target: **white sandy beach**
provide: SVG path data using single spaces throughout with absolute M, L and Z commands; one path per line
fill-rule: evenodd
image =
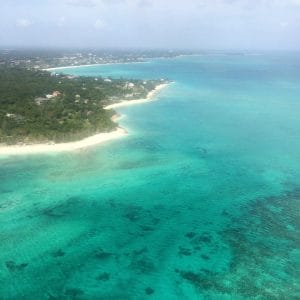
M 98 66 L 106 66 L 110 65 L 127 64 L 144 63 L 150 63 L 147 61 L 139 61 L 135 62 L 124 62 L 106 63 L 91 64 L 79 65 L 70 66 L 56 67 L 43 69 L 43 71 L 51 71 L 67 69 L 72 69 L 85 67 Z
M 133 105 L 140 104 L 148 102 L 153 101 L 159 92 L 167 86 L 169 85 L 167 84 L 159 84 L 154 90 L 149 93 L 145 99 L 130 100 L 126 100 L 113 104 L 104 107 L 104 109 L 113 109 L 121 107 Z
M 59 152 L 79 150 L 102 143 L 108 141 L 120 138 L 126 135 L 128 133 L 125 129 L 118 127 L 115 131 L 107 133 L 100 133 L 89 137 L 82 140 L 68 143 L 49 144 L 20 145 L 6 146 L 0 147 L 0 155 L 23 155 L 43 153 Z
M 100 144 L 107 141 L 118 139 L 122 137 L 126 136 L 127 132 L 124 128 L 118 127 L 115 131 L 107 133 L 99 133 L 79 141 L 64 143 L 55 144 L 47 143 L 43 144 L 23 145 L 4 146 L 0 146 L 0 155 L 8 156 L 13 155 L 25 155 L 43 153 L 62 152 L 78 150 L 81 150 L 85 148 Z M 152 100 L 157 94 L 161 90 L 169 84 L 161 84 L 154 90 L 149 93 L 146 99 L 123 101 L 119 103 L 113 104 L 105 107 L 105 109 L 112 109 L 120 107 L 148 102 Z M 117 122 L 123 115 L 117 114 L 112 117 L 112 121 Z

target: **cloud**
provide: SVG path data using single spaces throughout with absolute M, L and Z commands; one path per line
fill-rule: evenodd
M 33 24 L 29 19 L 23 18 L 19 18 L 21 19 L 17 19 L 16 22 L 16 26 L 18 27 L 27 28 L 25 27 L 29 27 Z
M 104 5 L 115 4 L 119 4 L 125 2 L 126 2 L 126 0 L 67 0 L 66 3 L 67 5 L 81 7 L 94 7 Z M 129 2 L 134 2 L 131 0 L 127 1 Z
M 300 0 L 289 0 L 290 3 L 297 6 L 300 6 Z
M 65 3 L 67 3 L 67 5 L 83 7 L 95 7 L 96 5 L 96 3 L 92 0 L 69 0 Z
M 280 22 L 280 26 L 282 29 L 286 28 L 289 24 L 289 23 L 285 21 L 281 21 L 283 22 Z
M 139 0 L 137 3 L 138 7 L 144 8 L 145 7 L 149 7 L 153 5 L 153 3 L 149 0 Z
M 64 26 L 66 22 L 66 18 L 63 16 L 61 17 L 60 17 L 57 23 L 57 26 L 62 27 Z
M 94 24 L 94 26 L 97 30 L 101 30 L 105 28 L 106 27 L 106 23 L 102 20 L 101 19 L 97 19 Z

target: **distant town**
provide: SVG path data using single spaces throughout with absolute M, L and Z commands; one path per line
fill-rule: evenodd
M 33 69 L 46 69 L 59 67 L 84 65 L 99 64 L 121 63 L 142 62 L 152 58 L 170 58 L 182 55 L 191 55 L 196 53 L 189 51 L 176 51 L 172 50 L 166 51 L 132 51 L 118 50 L 120 51 L 112 50 L 90 50 L 80 51 L 36 50 L 2 49 L 0 52 L 0 65 L 15 67 L 23 67 Z

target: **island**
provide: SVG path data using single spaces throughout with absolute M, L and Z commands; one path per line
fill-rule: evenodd
M 170 82 L 163 79 L 155 80 L 117 79 L 98 77 L 82 77 L 20 67 L 0 66 L 0 148 L 14 145 L 20 146 L 41 144 L 46 145 L 65 145 L 69 143 L 68 147 L 59 146 L 55 149 L 76 149 L 80 146 L 77 141 L 85 140 L 85 145 L 90 145 L 100 141 L 117 137 L 125 133 L 124 129 L 119 128 L 114 108 L 120 105 L 148 101 L 160 89 Z

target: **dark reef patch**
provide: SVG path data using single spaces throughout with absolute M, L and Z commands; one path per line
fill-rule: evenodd
M 65 252 L 60 249 L 52 253 L 52 256 L 56 258 L 65 256 Z
M 203 255 L 202 253 L 201 258 L 205 260 L 209 260 L 210 258 L 210 257 L 204 254 Z
M 196 251 L 201 251 L 203 249 L 199 246 L 195 246 L 193 249 Z
M 13 261 L 6 261 L 5 263 L 6 267 L 10 272 L 21 271 L 25 269 L 28 265 L 28 263 L 25 263 L 17 264 Z
M 113 254 L 109 252 L 104 251 L 102 248 L 98 248 L 100 249 L 95 250 L 94 254 L 97 259 L 104 260 L 109 259 Z
M 196 287 L 202 290 L 215 290 L 219 291 L 223 293 L 229 291 L 227 287 L 220 282 L 219 281 L 215 279 L 216 275 L 217 274 L 207 271 L 203 273 L 195 273 L 191 271 L 179 271 L 180 276 L 192 284 Z
M 61 203 L 56 205 L 53 205 L 43 209 L 37 211 L 36 215 L 42 215 L 53 218 L 59 218 L 63 217 L 72 213 L 72 212 L 78 205 L 82 199 L 81 198 L 76 196 L 73 196 L 66 199 Z
M 69 288 L 71 289 L 66 289 L 65 294 L 67 296 L 71 298 L 71 299 L 75 299 L 74 298 L 76 299 L 79 295 L 80 296 L 84 294 L 83 290 L 82 290 L 78 288 Z
M 133 256 L 136 256 L 141 255 L 147 252 L 148 252 L 148 248 L 146 247 L 144 247 L 139 250 L 134 250 L 132 253 Z
M 98 281 L 106 281 L 110 280 L 110 274 L 106 272 L 102 272 L 104 273 L 99 274 L 97 278 Z
M 230 215 L 227 210 L 224 209 L 222 212 L 222 216 L 224 216 L 229 217 Z
M 212 238 L 210 234 L 206 232 L 203 233 L 199 236 L 194 236 L 193 239 L 192 237 L 190 242 L 193 246 L 194 245 L 208 244 L 212 243 Z
M 154 293 L 154 289 L 150 287 L 147 287 L 145 290 L 146 295 L 152 295 Z
M 186 237 L 190 239 L 195 237 L 196 235 L 196 233 L 194 232 L 189 232 L 185 234 L 185 238 Z
M 57 209 L 53 208 L 46 208 L 48 209 L 44 209 L 42 212 L 43 215 L 50 217 L 61 217 L 65 216 L 66 212 L 61 212 L 61 211 L 59 212 L 55 210 Z
M 155 271 L 156 268 L 155 267 L 154 263 L 149 259 L 147 257 L 139 258 L 134 257 L 130 265 L 133 270 L 137 271 L 142 274 L 148 274 Z
M 127 212 L 124 215 L 124 217 L 128 219 L 129 221 L 134 222 L 138 221 L 142 216 L 142 212 L 141 207 L 137 206 L 132 206 L 127 208 Z
M 140 227 L 143 231 L 147 232 L 156 230 L 151 226 L 147 225 L 140 225 Z
M 179 249 L 178 254 L 182 256 L 191 256 L 192 254 L 192 250 L 187 248 L 181 247 L 180 245 Z

